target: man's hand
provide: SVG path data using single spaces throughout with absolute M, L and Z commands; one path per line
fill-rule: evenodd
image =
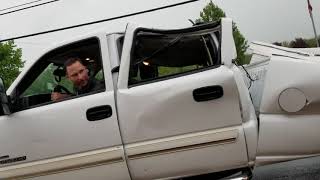
M 51 100 L 54 101 L 59 101 L 64 99 L 65 98 L 69 97 L 71 96 L 67 94 L 63 94 L 58 92 L 53 92 L 51 95 Z

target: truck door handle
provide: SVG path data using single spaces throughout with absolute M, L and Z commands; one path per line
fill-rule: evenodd
M 213 86 L 202 87 L 197 89 L 196 88 L 193 92 L 193 97 L 196 102 L 210 101 L 211 100 L 217 99 L 222 97 L 224 93 L 223 92 L 223 88 L 221 86 L 217 85 Z
M 88 109 L 86 113 L 86 118 L 87 116 L 88 121 L 96 121 L 111 117 L 112 115 L 112 109 L 110 105 L 102 105 L 104 106 L 99 106 Z

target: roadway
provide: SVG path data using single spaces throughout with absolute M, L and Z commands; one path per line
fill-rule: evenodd
M 255 168 L 254 173 L 253 180 L 274 180 L 272 179 L 279 180 L 320 180 L 320 157 L 314 157 L 312 158 L 304 159 L 287 162 L 264 166 Z

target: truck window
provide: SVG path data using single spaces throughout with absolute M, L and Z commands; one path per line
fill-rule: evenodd
M 60 77 L 54 75 L 54 73 L 58 67 L 52 63 L 50 63 L 46 69 L 37 77 L 21 96 L 22 97 L 33 96 L 39 94 L 51 94 L 51 93 L 56 85 L 59 84 L 65 87 L 71 92 L 73 92 L 73 86 L 71 82 L 64 76 L 61 76 L 61 80 L 55 79 Z
M 162 80 L 186 74 L 197 72 L 220 65 L 217 41 L 213 41 L 215 35 L 209 32 L 205 33 L 183 34 L 164 34 L 140 31 L 136 34 L 131 61 L 128 86 L 157 80 Z
M 101 92 L 105 90 L 105 86 L 102 67 L 101 55 L 99 43 L 98 39 L 92 38 L 57 48 L 46 54 L 36 62 L 20 82 L 17 87 L 15 97 L 13 97 L 14 105 L 14 111 L 18 111 L 44 105 L 89 95 L 93 93 Z M 80 59 L 83 66 L 86 70 L 85 73 L 89 83 L 93 84 L 98 88 L 91 88 L 88 82 L 87 85 L 82 87 L 70 78 L 66 73 L 65 63 L 71 59 Z M 56 100 L 52 99 L 52 92 L 59 92 L 59 94 L 63 94 L 63 98 Z M 83 91 L 81 94 L 78 92 L 88 87 L 90 87 L 87 91 Z

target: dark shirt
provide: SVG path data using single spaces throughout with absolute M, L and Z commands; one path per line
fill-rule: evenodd
M 79 95 L 88 93 L 104 89 L 105 87 L 104 83 L 95 79 L 96 78 L 90 78 L 87 85 L 84 87 L 80 89 L 79 90 L 76 86 L 74 90 L 74 91 L 76 95 Z

